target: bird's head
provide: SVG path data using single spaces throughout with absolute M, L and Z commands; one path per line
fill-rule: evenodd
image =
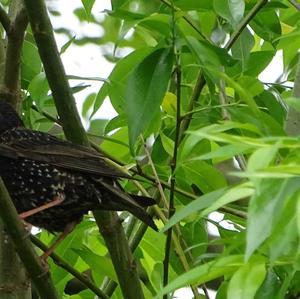
M 22 121 L 16 112 L 11 105 L 6 102 L 5 100 L 1 99 L 0 100 L 0 134 L 5 131 L 13 128 L 23 126 L 23 122 Z

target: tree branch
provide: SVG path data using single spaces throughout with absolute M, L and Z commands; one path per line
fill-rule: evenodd
M 179 139 L 181 119 L 181 73 L 178 56 L 177 55 L 176 72 L 176 83 L 177 87 L 176 90 L 177 94 L 176 117 L 176 123 L 175 136 L 173 154 L 170 167 L 171 167 L 171 179 L 170 198 L 169 203 L 168 220 L 174 215 L 175 211 L 174 201 L 175 185 L 175 172 L 177 164 L 177 152 L 180 140 Z M 169 268 L 171 249 L 172 231 L 171 227 L 167 232 L 167 236 L 165 248 L 165 257 L 163 263 L 164 267 L 164 271 L 163 284 L 165 287 L 169 281 Z M 169 298 L 167 294 L 162 298 L 166 299 Z
M 20 96 L 20 74 L 21 54 L 24 37 L 25 30 L 27 26 L 28 22 L 26 12 L 22 6 L 21 6 L 18 11 L 14 20 L 11 22 L 10 29 L 7 33 L 7 48 L 6 55 L 5 68 L 3 82 L 4 86 L 2 91 L 5 93 L 7 99 L 12 105 L 18 109 L 19 102 Z
M 89 142 L 80 120 L 75 104 L 58 51 L 54 38 L 53 31 L 44 2 L 41 0 L 24 0 L 31 26 L 45 70 L 45 71 L 63 127 L 66 137 L 75 143 L 89 146 Z M 102 233 L 111 256 L 119 281 L 123 294 L 126 299 L 130 299 L 143 298 L 140 282 L 137 275 L 135 267 L 127 267 L 133 265 L 133 258 L 128 245 L 123 228 L 116 212 L 93 211 L 97 223 Z M 112 229 L 117 234 L 111 234 L 107 229 Z M 135 296 L 130 289 L 133 289 L 139 296 Z M 130 288 L 128 286 L 130 280 Z
M 144 298 L 144 296 L 141 288 L 139 287 L 136 288 L 136 283 L 139 279 L 137 271 L 136 264 L 132 256 L 131 251 L 128 245 L 128 241 L 125 234 L 119 219 L 116 214 L 101 213 L 100 217 L 103 217 L 101 223 L 98 223 L 102 235 L 108 247 L 108 248 L 112 249 L 110 253 L 115 269 L 124 269 L 123 273 L 119 273 L 122 277 L 118 276 L 121 289 L 125 298 L 140 299 Z M 99 220 L 99 216 L 96 219 L 97 223 Z M 98 211 L 95 213 L 99 213 Z
M 10 19 L 7 13 L 1 5 L 0 8 L 0 23 L 1 23 L 3 27 L 7 34 L 10 30 L 10 27 L 11 23 Z
M 20 101 L 19 92 L 19 84 L 20 80 L 19 73 L 21 49 L 23 41 L 26 25 L 24 19 L 24 12 L 20 12 L 22 6 L 19 0 L 15 0 L 10 2 L 11 21 L 9 16 L 4 9 L 0 6 L 0 21 L 6 32 L 6 40 L 1 41 L 0 49 L 1 63 L 5 66 L 1 70 L 1 88 L 0 92 L 5 94 L 5 99 L 9 99 L 13 106 L 17 107 Z M 25 268 L 24 263 L 16 251 L 13 240 L 5 233 L 0 236 L 0 282 L 1 286 L 0 293 L 0 297 L 4 299 L 18 298 L 27 299 L 31 298 L 31 283 Z M 0 222 L 0 230 L 5 232 L 5 225 L 8 226 L 3 218 Z M 8 213 L 2 205 L 1 207 L 1 212 L 3 208 L 3 213 Z M 11 227 L 10 225 L 6 231 L 10 234 Z M 9 73 L 10 80 L 6 80 Z
M 73 95 L 66 77 L 65 72 L 54 37 L 53 30 L 47 11 L 45 4 L 42 0 L 24 0 L 25 5 L 30 22 L 32 31 L 34 36 L 45 71 L 53 96 L 58 113 L 61 120 L 66 138 L 76 143 L 88 146 L 88 141 L 78 113 Z
M 91 282 L 91 280 L 82 275 L 82 274 L 70 265 L 59 256 L 53 252 L 50 255 L 55 264 L 64 269 L 69 273 L 71 274 L 81 282 L 96 295 L 101 299 L 109 299 L 95 284 Z M 50 249 L 46 245 L 33 235 L 30 235 L 30 238 L 33 244 L 45 252 L 46 252 Z
M 0 203 L 1 207 L 0 211 L 0 215 L 2 219 L 5 224 L 5 226 L 15 245 L 16 250 L 25 266 L 39 293 L 42 299 L 54 299 L 59 298 L 57 294 L 51 279 L 49 271 L 46 270 L 42 264 L 40 259 L 35 252 L 28 237 L 29 237 L 29 233 L 25 229 L 19 218 L 18 214 L 11 200 L 7 190 L 1 178 L 0 179 Z

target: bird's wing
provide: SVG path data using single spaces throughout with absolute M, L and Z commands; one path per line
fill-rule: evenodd
M 125 174 L 105 161 L 104 157 L 95 151 L 86 147 L 80 146 L 57 138 L 51 135 L 41 132 L 24 129 L 18 129 L 18 133 L 4 143 L 0 143 L 0 155 L 9 158 L 15 159 L 20 157 L 37 161 L 43 162 L 63 168 L 95 175 L 117 178 L 129 178 L 131 177 Z

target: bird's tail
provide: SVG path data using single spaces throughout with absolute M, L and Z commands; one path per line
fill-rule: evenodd
M 118 211 L 125 210 L 129 212 L 149 226 L 153 229 L 157 231 L 158 230 L 152 218 L 145 210 L 146 207 L 154 205 L 156 203 L 154 199 L 148 197 L 128 194 L 123 191 L 117 184 L 113 185 L 102 180 L 97 180 L 97 183 L 101 184 L 110 195 L 105 201 L 104 207 L 108 210 L 114 210 Z

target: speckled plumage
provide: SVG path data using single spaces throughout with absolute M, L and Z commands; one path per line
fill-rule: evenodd
M 115 179 L 126 176 L 105 162 L 102 156 L 90 149 L 67 142 L 48 134 L 23 128 L 22 123 L 15 111 L 4 101 L 0 100 L 0 174 L 9 192 L 18 212 L 22 213 L 40 206 L 52 201 L 58 196 L 63 199 L 62 203 L 54 207 L 50 208 L 29 217 L 25 220 L 36 226 L 52 231 L 63 231 L 68 224 L 74 222 L 80 222 L 84 214 L 91 210 L 101 209 L 106 210 L 127 210 L 155 229 L 155 225 L 149 215 L 144 211 L 144 207 L 155 203 L 152 199 L 126 194 L 119 186 Z

